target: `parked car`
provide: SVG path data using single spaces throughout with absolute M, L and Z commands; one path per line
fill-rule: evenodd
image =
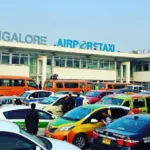
M 112 116 L 112 119 L 117 119 L 125 115 L 127 115 L 130 110 L 128 107 L 119 106 L 109 105 L 94 104 L 92 105 L 86 105 L 75 108 L 62 116 L 62 117 L 55 119 L 54 121 L 49 123 L 45 130 L 45 136 L 50 137 L 61 140 L 66 140 L 66 141 L 75 145 L 82 149 L 91 141 L 93 131 L 98 127 L 102 127 L 103 126 L 102 119 L 102 113 L 104 110 L 109 112 L 107 113 Z
M 43 110 L 51 113 L 57 116 L 62 116 L 63 115 L 62 108 L 62 103 L 65 99 L 66 95 L 57 95 L 57 99 L 56 101 L 55 99 L 53 103 L 49 102 L 52 103 L 47 105 L 48 104 L 43 104 L 42 103 L 43 106 L 38 105 L 41 104 L 41 103 L 38 103 L 37 107 L 42 107 Z M 86 100 L 84 96 L 79 96 L 83 98 L 83 103 L 84 105 L 87 104 Z M 77 95 L 72 95 L 72 98 L 74 101 L 77 97 Z M 44 102 L 45 103 L 45 101 L 47 101 L 49 99 L 46 99 L 46 100 L 45 99 L 41 102 L 43 103 L 44 100 Z
M 88 92 L 87 91 L 86 97 L 88 105 L 89 104 L 93 104 L 101 100 L 101 98 L 102 98 L 107 95 L 112 94 L 113 94 L 113 92 L 104 90 L 92 90 Z
M 149 112 L 150 108 L 150 96 L 139 94 L 130 95 L 120 94 L 117 94 L 113 95 L 109 95 L 102 98 L 100 103 L 103 104 L 110 104 L 123 106 L 130 107 L 131 110 L 136 114 L 143 113 L 145 114 Z
M 140 85 L 127 85 L 126 88 L 133 90 L 135 93 L 146 92 L 147 90 L 148 89 L 144 86 Z
M 25 115 L 32 109 L 28 106 L 24 106 L 20 105 L 22 106 L 15 105 L 17 106 L 8 105 L 10 106 L 5 105 L 0 108 L 0 119 L 7 120 L 8 120 L 17 124 L 22 128 L 24 129 L 26 128 L 25 123 Z M 39 116 L 39 123 L 38 128 L 39 126 L 39 132 L 37 133 L 42 134 L 43 134 L 45 128 L 48 124 L 51 121 L 56 118 L 56 116 L 51 114 L 51 113 L 46 112 L 40 109 L 36 108 L 37 112 L 38 110 Z
M 125 116 L 119 119 L 114 122 L 103 128 L 98 128 L 93 132 L 93 136 L 91 144 L 91 149 L 94 150 L 148 150 L 150 145 L 150 129 L 149 131 L 150 123 L 150 117 L 149 115 L 145 115 L 140 114 L 136 115 L 133 115 Z
M 124 88 L 120 89 L 116 89 L 112 90 L 109 91 L 112 92 L 114 94 L 133 94 L 134 92 L 132 89 Z
M 79 148 L 75 147 L 75 146 L 65 142 L 61 141 L 61 142 L 57 140 L 49 138 L 48 138 L 41 136 L 34 136 L 28 133 L 24 130 L 19 128 L 16 124 L 7 121 L 1 120 L 0 121 L 0 149 L 3 150 L 80 150 Z
M 143 94 L 150 95 L 150 91 L 144 91 L 146 92 L 141 92 L 138 94 Z
M 30 91 L 26 91 L 21 94 L 20 97 L 27 101 L 29 103 L 34 103 L 38 102 L 42 100 L 46 97 L 50 96 L 54 96 L 54 92 L 47 91 L 41 90 L 32 90 Z

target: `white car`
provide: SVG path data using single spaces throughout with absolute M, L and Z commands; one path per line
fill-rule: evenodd
M 127 85 L 126 88 L 128 89 L 132 89 L 134 93 L 135 91 L 135 93 L 146 92 L 147 90 L 148 89 L 144 86 L 140 85 Z
M 29 103 L 36 103 L 44 99 L 45 98 L 50 96 L 54 96 L 55 95 L 54 92 L 50 91 L 40 90 L 29 90 L 31 91 L 26 91 L 21 94 L 20 97 L 25 100 Z
M 32 109 L 28 106 L 18 105 L 4 105 L 0 107 L 0 119 L 7 120 L 8 120 L 19 125 L 20 127 L 25 129 L 26 128 L 25 123 L 25 118 L 26 114 Z M 38 110 L 39 118 L 39 122 L 38 129 L 39 129 L 38 133 L 39 135 L 43 135 L 44 134 L 44 130 L 49 123 L 50 122 L 56 118 L 57 118 L 56 116 L 48 112 L 46 112 L 43 110 L 36 108 L 37 112 Z
M 0 120 L 0 150 L 81 150 L 75 146 L 70 144 L 66 142 L 61 141 L 53 139 L 40 136 L 34 136 L 28 133 L 22 129 L 21 129 L 15 124 L 8 121 L 6 121 Z

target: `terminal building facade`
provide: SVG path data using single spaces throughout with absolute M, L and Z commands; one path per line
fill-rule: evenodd
M 34 44 L 29 44 L 13 42 L 4 41 L 0 41 L 0 75 L 10 75 L 29 76 L 33 78 L 38 84 L 41 80 L 43 84 L 45 80 L 50 78 L 51 74 L 58 74 L 58 79 L 74 79 L 72 80 L 81 79 L 88 80 L 96 82 L 100 81 L 111 82 L 125 82 L 137 84 L 141 84 L 145 86 L 150 90 L 150 54 L 140 54 L 117 52 L 106 52 L 102 51 L 94 50 L 71 48 L 67 48 L 55 46 L 42 45 Z

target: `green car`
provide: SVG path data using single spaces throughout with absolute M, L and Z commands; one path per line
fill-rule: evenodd
M 16 106 L 10 105 L 4 105 L 6 106 L 1 106 L 0 109 L 0 119 L 4 120 L 8 120 L 14 123 L 15 123 L 21 127 L 21 128 L 26 129 L 25 122 L 25 115 L 32 109 L 28 106 L 26 106 L 20 105 L 22 106 L 14 105 Z M 49 113 L 37 108 L 36 110 L 38 111 L 39 115 L 39 123 L 38 127 L 39 129 L 38 134 L 43 135 L 44 131 L 44 130 L 49 123 L 50 122 L 54 119 L 57 118 L 57 117 L 50 113 Z

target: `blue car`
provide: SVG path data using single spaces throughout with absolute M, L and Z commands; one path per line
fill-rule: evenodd
M 149 150 L 150 142 L 150 115 L 148 114 L 139 114 L 137 115 L 129 115 L 121 118 L 117 120 L 105 127 L 101 128 L 97 128 L 93 133 L 93 137 L 91 143 L 91 150 Z

